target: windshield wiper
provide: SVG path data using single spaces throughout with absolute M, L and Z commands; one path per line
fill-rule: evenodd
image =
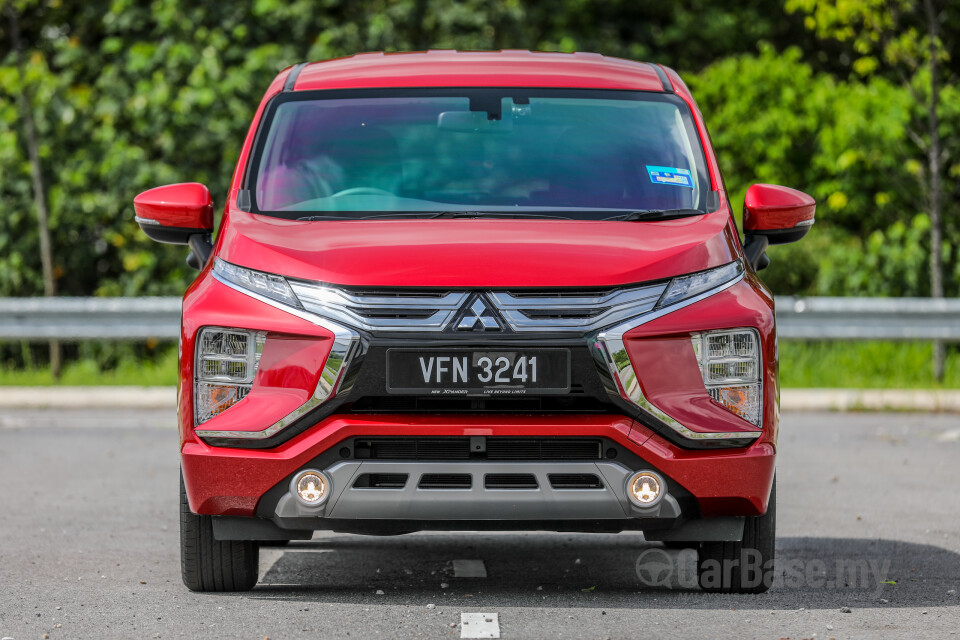
M 696 209 L 649 209 L 645 210 L 637 210 L 614 216 L 602 219 L 605 221 L 641 221 L 664 220 L 703 215 L 703 211 Z
M 295 218 L 294 220 L 297 221 L 344 221 L 362 219 L 355 216 L 342 216 L 320 215 L 312 215 Z
M 537 218 L 570 220 L 570 217 L 546 214 L 519 212 L 497 212 L 452 210 L 435 212 L 402 211 L 361 216 L 312 215 L 296 218 L 297 221 L 363 220 L 391 218 L 426 218 L 430 219 L 441 218 Z
M 549 214 L 543 214 L 531 212 L 513 212 L 505 211 L 501 212 L 491 211 L 477 211 L 452 210 L 433 213 L 425 216 L 432 219 L 437 218 L 480 218 L 484 217 L 505 218 L 535 218 L 558 219 L 571 220 L 566 216 L 561 216 Z

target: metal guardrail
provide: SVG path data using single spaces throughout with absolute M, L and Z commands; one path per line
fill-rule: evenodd
M 837 340 L 929 340 L 960 341 L 960 300 L 920 298 L 776 297 L 777 334 L 783 339 Z
M 888 340 L 931 340 L 960 341 L 960 300 L 917 298 L 778 297 L 776 301 L 778 329 L 780 339 L 841 340 L 881 339 Z M 60 298 L 0 298 L 0 340 L 40 340 L 54 338 L 62 340 L 105 340 L 178 339 L 181 300 L 173 297 L 137 298 Z
M 172 297 L 117 298 L 66 297 L 39 298 L 0 298 L 0 339 L 37 339 L 84 340 L 88 339 L 107 340 L 177 339 L 179 335 L 181 308 L 181 299 Z

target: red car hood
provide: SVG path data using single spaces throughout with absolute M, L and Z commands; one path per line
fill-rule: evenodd
M 233 210 L 227 216 L 218 239 L 217 255 L 226 261 L 254 269 L 296 278 L 353 286 L 499 288 L 534 287 L 603 287 L 661 279 L 714 267 L 735 260 L 738 254 L 735 228 L 726 209 L 702 216 L 657 222 L 610 222 L 498 219 L 382 220 L 377 221 L 297 222 Z

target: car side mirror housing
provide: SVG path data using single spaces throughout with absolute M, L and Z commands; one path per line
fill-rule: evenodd
M 747 259 L 755 270 L 763 269 L 770 263 L 764 251 L 769 245 L 790 243 L 798 241 L 806 235 L 814 223 L 816 203 L 812 197 L 800 191 L 782 186 L 766 184 L 754 184 L 747 191 L 744 203 L 743 227 L 746 238 L 745 249 Z
M 195 268 L 202 268 L 209 258 L 212 248 L 210 237 L 213 231 L 213 203 L 211 195 L 207 187 L 198 183 L 180 183 L 151 189 L 137 195 L 134 200 L 134 206 L 137 223 L 146 235 L 157 242 L 173 244 L 185 244 L 190 246 L 191 253 L 187 260 L 188 264 Z

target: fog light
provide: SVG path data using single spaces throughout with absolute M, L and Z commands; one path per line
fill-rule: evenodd
M 637 506 L 647 508 L 654 506 L 659 503 L 665 492 L 665 486 L 661 477 L 656 473 L 649 471 L 641 471 L 630 477 L 627 486 L 627 494 L 630 500 Z
M 319 506 L 325 502 L 329 493 L 330 484 L 326 477 L 322 472 L 313 470 L 305 470 L 295 476 L 291 485 L 292 490 L 302 504 L 312 507 Z

